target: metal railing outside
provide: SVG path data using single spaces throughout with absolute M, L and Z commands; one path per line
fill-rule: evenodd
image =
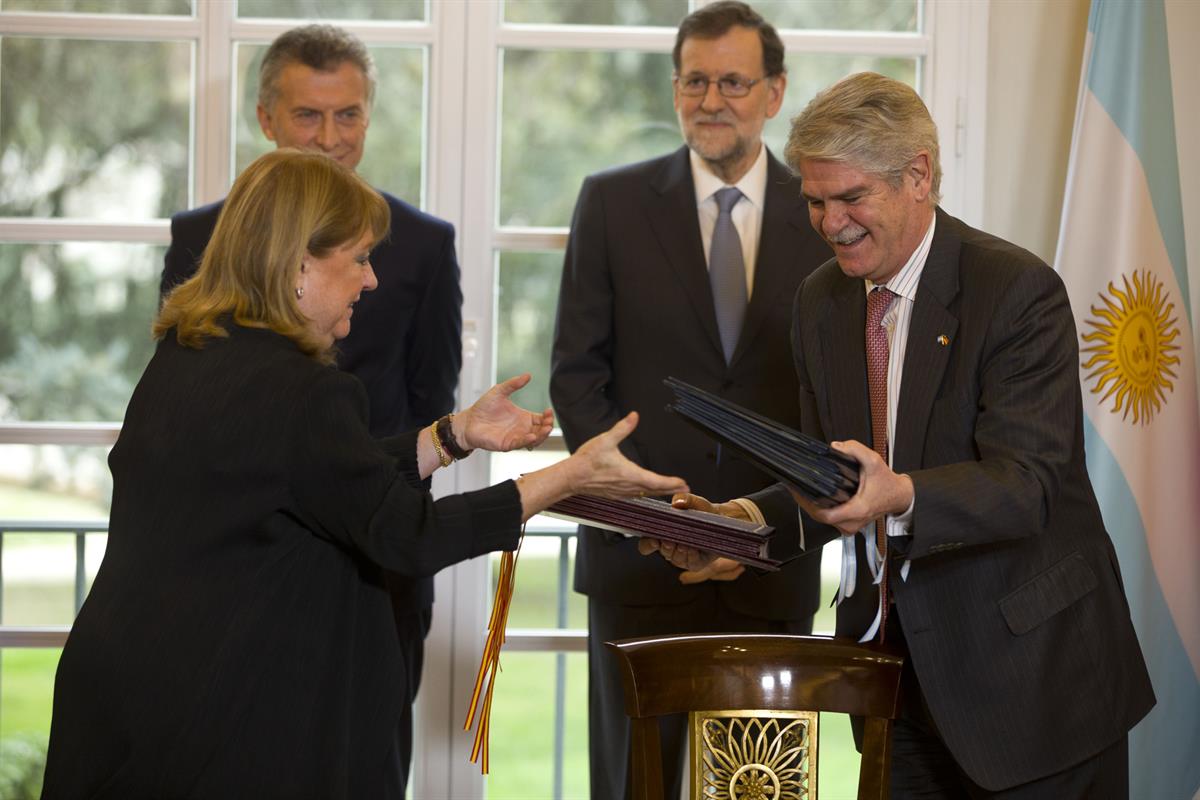
M 568 599 L 570 595 L 570 542 L 577 535 L 574 529 L 565 530 L 529 524 L 525 532 L 526 537 L 558 538 L 559 544 L 556 566 L 556 627 L 552 629 L 511 629 L 506 632 L 505 648 L 511 651 L 555 652 L 554 683 L 553 796 L 556 800 L 563 797 L 566 723 L 566 655 L 568 651 L 586 651 L 586 630 L 567 629 L 568 615 Z
M 108 521 L 54 521 L 0 520 L 0 621 L 3 621 L 5 572 L 4 567 L 4 547 L 6 534 L 27 534 L 64 535 L 74 537 L 74 567 L 73 588 L 74 610 L 77 615 L 86 595 L 87 575 L 86 536 L 90 534 L 107 533 Z M 0 648 L 37 647 L 61 647 L 65 641 L 70 626 L 18 626 L 0 625 Z
M 555 799 L 563 796 L 564 768 L 564 747 L 566 728 L 566 653 L 586 651 L 586 631 L 567 628 L 570 585 L 570 540 L 576 537 L 575 531 L 529 524 L 526 529 L 526 537 L 557 538 L 559 543 L 556 567 L 556 629 L 514 629 L 507 632 L 506 649 L 513 652 L 551 652 L 555 654 L 554 677 L 553 784 Z M 0 520 L 0 621 L 3 621 L 4 573 L 4 542 L 7 534 L 39 534 L 74 537 L 74 571 L 73 584 L 74 610 L 77 615 L 86 596 L 87 574 L 86 535 L 107 533 L 108 521 L 50 521 Z M 70 629 L 67 625 L 13 626 L 0 624 L 0 648 L 62 648 Z

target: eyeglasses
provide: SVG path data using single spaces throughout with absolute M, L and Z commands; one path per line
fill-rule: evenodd
M 727 98 L 739 98 L 747 96 L 752 88 L 764 79 L 750 79 L 735 75 L 726 76 L 712 80 L 703 74 L 694 74 L 686 76 L 675 75 L 673 78 L 681 95 L 692 97 L 703 96 L 707 94 L 710 83 L 716 83 L 720 95 Z

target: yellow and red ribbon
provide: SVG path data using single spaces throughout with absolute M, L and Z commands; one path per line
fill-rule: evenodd
M 469 732 L 474 722 L 478 722 L 470 759 L 474 763 L 480 763 L 481 773 L 487 775 L 489 770 L 488 741 L 493 693 L 497 674 L 500 670 L 500 652 L 505 639 L 505 631 L 512 599 L 517 559 L 524 536 L 523 532 L 516 551 L 502 553 L 492 612 L 488 626 L 488 633 L 470 702 L 464 730 Z M 486 679 L 486 691 L 484 685 Z

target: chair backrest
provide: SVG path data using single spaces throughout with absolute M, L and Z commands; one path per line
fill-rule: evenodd
M 632 720 L 632 776 L 634 800 L 663 800 L 663 785 L 658 716 L 688 712 L 692 757 L 693 797 L 789 796 L 815 797 L 815 772 L 817 760 L 816 712 L 837 712 L 865 717 L 858 798 L 887 798 L 892 722 L 898 714 L 903 657 L 887 647 L 819 636 L 711 634 L 630 639 L 606 643 L 622 671 L 626 713 Z

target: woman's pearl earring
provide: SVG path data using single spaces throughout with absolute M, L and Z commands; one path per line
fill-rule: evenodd
M 295 292 L 297 299 L 303 298 L 305 291 L 303 287 L 296 287 Z

